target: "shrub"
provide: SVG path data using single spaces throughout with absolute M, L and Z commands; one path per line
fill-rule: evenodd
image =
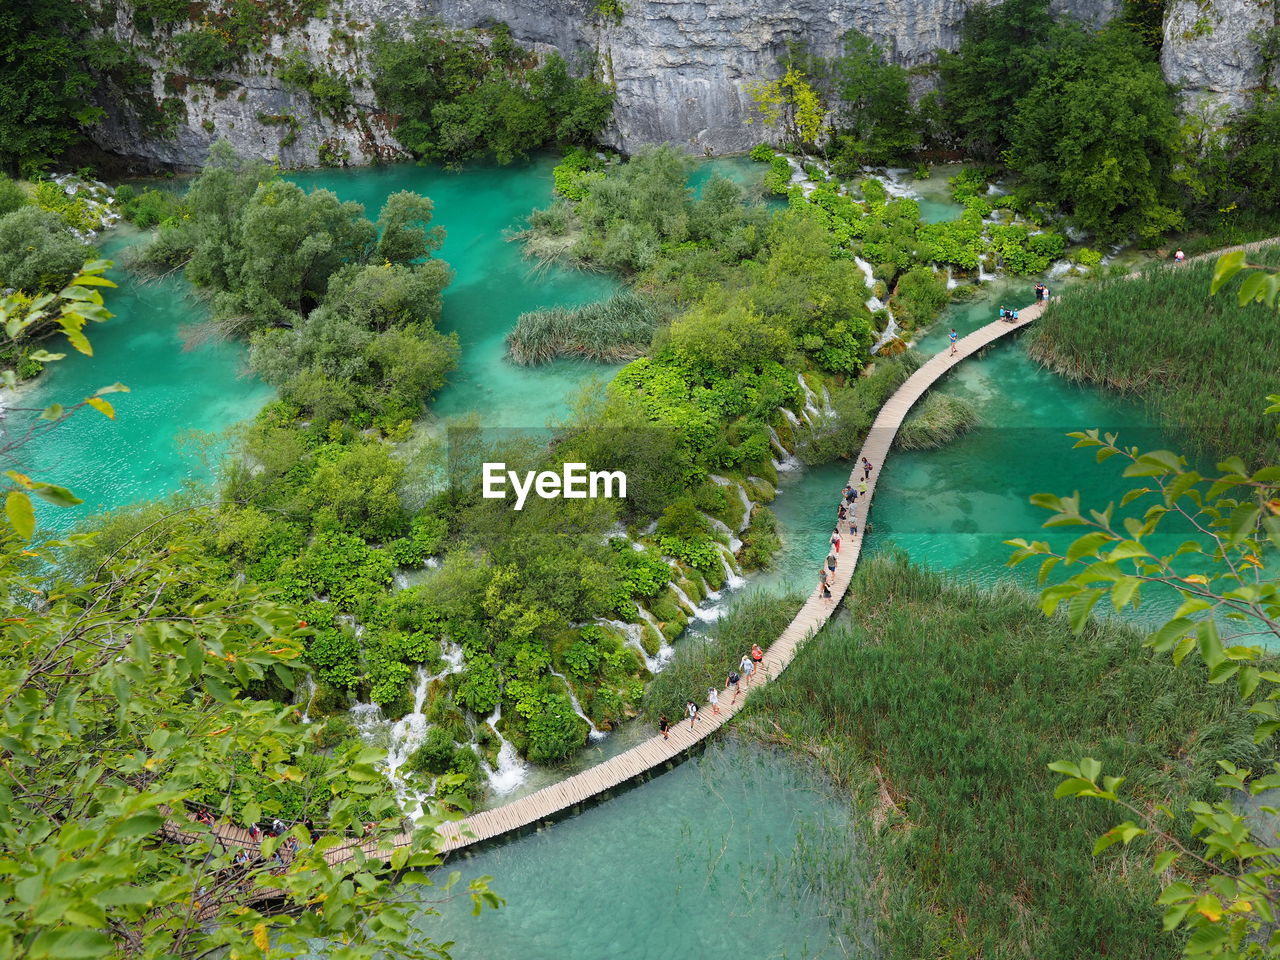
M 507 338 L 511 359 L 521 365 L 543 364 L 559 357 L 579 357 L 600 362 L 616 362 L 634 359 L 645 351 L 657 325 L 657 315 L 646 299 L 625 291 L 605 301 L 574 308 L 557 307 L 522 313 Z
M 4 174 L 0 172 L 0 217 L 12 212 L 17 209 L 30 203 L 30 201 L 20 185 Z
M 225 70 L 236 62 L 238 58 L 237 52 L 230 46 L 222 33 L 208 28 L 176 34 L 173 38 L 174 49 L 179 63 L 195 76 L 207 77 Z
M 0 217 L 0 288 L 10 287 L 30 293 L 43 293 L 61 289 L 92 254 L 91 247 L 71 235 L 58 214 L 33 206 L 26 206 Z
M 749 152 L 749 156 L 752 161 L 761 162 L 767 162 L 771 163 L 775 156 L 775 151 L 766 144 L 762 143 L 753 147 Z

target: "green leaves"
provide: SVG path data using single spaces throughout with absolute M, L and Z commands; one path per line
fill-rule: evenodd
M 34 513 L 30 498 L 24 491 L 12 490 L 6 495 L 5 512 L 10 524 L 19 537 L 24 540 L 29 540 L 33 534 L 35 522 Z

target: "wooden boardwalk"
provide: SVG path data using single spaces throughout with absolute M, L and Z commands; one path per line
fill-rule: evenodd
M 720 713 L 716 715 L 708 704 L 701 704 L 693 730 L 686 719 L 672 727 L 669 741 L 658 735 L 593 767 L 515 801 L 442 826 L 443 850 L 449 852 L 543 821 L 602 792 L 622 784 L 670 760 L 701 741 L 731 719 L 744 705 L 747 691 L 778 676 L 787 667 L 805 641 L 825 625 L 848 588 L 861 551 L 869 507 L 879 474 L 905 417 L 922 395 L 953 367 L 1014 330 L 1021 329 L 1043 313 L 1043 302 L 1020 309 L 1018 324 L 997 320 L 958 340 L 954 356 L 948 346 L 925 363 L 906 380 L 880 410 L 868 434 L 850 477 L 855 486 L 862 480 L 861 457 L 865 457 L 875 466 L 866 484 L 866 494 L 857 498 L 858 535 L 850 537 L 845 528 L 829 601 L 822 598 L 815 582 L 815 589 L 790 624 L 766 652 L 763 679 L 755 677 L 733 704 L 727 692 L 720 692 Z M 834 530 L 837 502 L 832 502 L 832 526 Z M 397 844 L 410 842 L 407 836 L 397 839 Z

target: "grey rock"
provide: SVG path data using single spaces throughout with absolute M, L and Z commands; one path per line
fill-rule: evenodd
M 403 156 L 372 94 L 363 41 L 352 48 L 342 41 L 343 34 L 365 39 L 378 22 L 399 30 L 416 17 L 432 16 L 451 27 L 467 28 L 506 23 L 517 41 L 540 52 L 559 51 L 570 64 L 597 68 L 616 91 L 615 116 L 604 140 L 627 153 L 648 144 L 670 143 L 697 154 L 742 151 L 766 137 L 760 127 L 747 122 L 754 114 L 748 84 L 777 75 L 777 62 L 790 41 L 801 41 L 819 54 L 834 54 L 841 36 L 850 29 L 866 33 L 906 67 L 921 67 L 934 61 L 938 50 L 957 47 L 961 17 L 978 0 L 625 0 L 625 13 L 617 22 L 597 14 L 592 0 L 333 0 L 326 20 L 313 20 L 272 42 L 271 58 L 295 51 L 352 79 L 358 108 L 339 121 L 315 112 L 308 97 L 285 89 L 273 76 L 268 56 L 245 65 L 243 74 L 225 77 L 237 86 L 220 99 L 209 84 L 192 84 L 179 94 L 187 106 L 187 120 L 168 141 L 144 130 L 131 107 L 104 101 L 109 114 L 93 134 L 105 149 L 187 166 L 198 166 L 213 139 L 226 136 L 241 152 L 279 160 L 284 166 L 310 166 L 326 161 L 360 163 Z M 1201 0 L 1169 0 L 1163 69 L 1191 97 L 1208 94 L 1236 106 L 1258 82 L 1261 66 L 1249 33 L 1271 19 L 1269 0 L 1214 0 L 1212 31 L 1198 26 Z M 1116 14 L 1122 0 L 1054 0 L 1052 9 L 1099 25 Z M 136 47 L 144 46 L 122 8 L 110 32 Z M 293 116 L 297 123 L 268 125 L 259 117 Z M 918 90 L 928 87 L 927 78 L 916 77 Z M 165 96 L 158 74 L 156 96 Z

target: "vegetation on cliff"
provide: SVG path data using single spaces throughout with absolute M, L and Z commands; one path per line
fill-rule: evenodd
M 434 21 L 420 20 L 410 26 L 408 36 L 401 37 L 380 24 L 373 33 L 371 62 L 374 72 L 374 89 L 381 107 L 396 118 L 394 133 L 401 146 L 427 161 L 454 163 L 490 155 L 506 164 L 546 145 L 590 143 L 611 117 L 613 97 L 608 87 L 591 75 L 573 76 L 563 58 L 553 52 L 542 61 L 513 41 L 505 24 L 486 32 L 447 30 Z

